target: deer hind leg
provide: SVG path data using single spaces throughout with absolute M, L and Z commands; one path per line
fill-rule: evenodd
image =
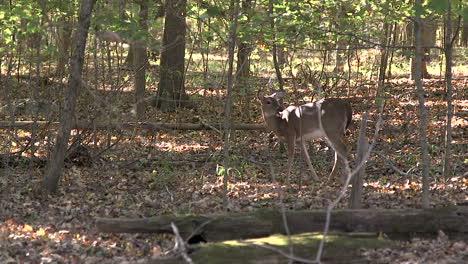
M 309 154 L 306 147 L 305 142 L 303 138 L 302 137 L 300 143 L 301 149 L 301 153 L 304 155 L 305 159 L 310 171 L 311 171 L 312 178 L 317 181 L 319 181 L 319 179 L 316 172 L 311 163 Z
M 333 150 L 334 148 L 335 156 L 334 165 L 329 177 L 329 181 L 331 178 L 338 177 L 340 181 L 343 181 L 343 178 L 339 177 L 343 170 L 346 163 L 347 155 L 348 154 L 346 145 L 344 143 L 343 139 L 341 135 L 339 137 L 338 135 L 334 137 L 330 136 L 329 139 L 332 145 Z

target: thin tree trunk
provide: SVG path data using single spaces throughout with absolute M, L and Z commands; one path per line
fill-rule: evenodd
M 391 36 L 392 34 L 391 44 L 389 45 L 393 46 L 396 46 L 396 42 L 398 31 L 398 26 L 396 22 L 393 25 L 392 31 Z M 392 77 L 392 69 L 394 54 L 395 49 L 393 48 L 391 48 L 390 60 L 388 64 L 388 70 L 387 77 L 390 78 Z
M 467 47 L 468 45 L 468 18 L 466 17 L 464 17 L 463 20 L 463 27 L 461 36 L 460 45 L 464 47 Z
M 345 50 L 347 42 L 345 38 L 345 36 L 337 35 L 335 50 L 335 58 L 334 56 L 335 62 L 335 66 L 333 71 L 336 72 L 340 73 L 344 71 L 345 61 Z M 346 4 L 343 2 L 338 2 L 339 4 L 338 10 L 336 12 L 335 23 L 334 23 L 337 30 L 341 30 L 342 26 L 342 24 L 340 21 L 340 17 L 345 16 L 347 8 Z
M 342 36 L 338 36 L 338 39 L 336 44 L 335 59 L 335 63 L 334 72 L 338 72 L 340 73 L 344 71 L 345 61 L 345 56 L 344 54 L 346 46 L 346 41 Z
M 133 64 L 135 75 L 135 90 L 136 112 L 136 116 L 137 120 L 142 120 L 144 116 L 145 108 L 145 97 L 146 75 L 146 69 L 148 61 L 147 54 L 146 46 L 141 40 L 137 40 L 132 47 L 134 50 Z M 148 29 L 147 21 L 148 19 L 148 0 L 144 1 L 140 1 L 139 24 L 141 28 L 144 32 L 146 36 Z
M 248 42 L 243 42 L 238 44 L 237 63 L 237 69 L 236 71 L 239 77 L 239 78 L 246 79 L 250 76 L 250 59 L 251 49 L 250 45 L 252 45 Z
M 357 159 L 356 163 L 361 166 L 361 167 L 352 180 L 352 186 L 349 203 L 349 208 L 354 209 L 361 209 L 362 207 L 363 180 L 365 171 L 365 164 L 360 165 L 365 161 L 365 156 L 368 150 L 368 141 L 366 135 L 367 122 L 368 114 L 366 113 L 362 116 L 361 125 L 359 132 L 358 144 L 357 153 Z
M 451 157 L 452 159 L 451 151 L 452 131 L 452 127 L 451 125 L 453 116 L 452 93 L 452 53 L 453 49 L 452 30 L 451 2 L 451 0 L 447 0 L 447 18 L 446 25 L 445 44 L 445 48 L 444 50 L 445 54 L 446 68 L 445 75 L 447 108 L 446 125 L 444 142 L 445 148 L 443 175 L 445 179 L 449 179 L 452 174 Z
M 66 69 L 69 58 L 69 53 L 72 36 L 71 18 L 67 15 L 59 18 L 59 24 L 57 32 L 58 48 L 59 54 L 57 70 L 57 75 L 62 77 Z
M 231 131 L 232 121 L 232 97 L 232 90 L 234 83 L 234 74 L 233 76 L 234 68 L 234 57 L 237 35 L 238 18 L 239 6 L 239 0 L 231 0 L 230 9 L 234 11 L 231 16 L 231 26 L 228 43 L 228 61 L 227 84 L 227 90 L 225 110 L 224 123 L 224 147 L 223 151 L 224 161 L 223 198 L 223 207 L 226 212 L 228 208 L 228 197 L 227 199 L 229 174 L 228 173 L 229 167 Z
M 90 24 L 91 15 L 95 0 L 82 0 L 79 16 L 74 50 L 71 62 L 70 73 L 70 80 L 65 91 L 65 99 L 61 116 L 61 125 L 53 152 L 50 160 L 49 161 L 42 185 L 45 190 L 52 193 L 56 191 L 60 177 L 61 176 L 64 164 L 64 160 L 68 146 L 68 143 L 72 126 L 76 103 L 81 82 L 81 77 L 84 60 L 84 55 L 88 31 Z
M 243 80 L 247 79 L 250 75 L 250 57 L 252 50 L 251 45 L 250 36 L 246 31 L 244 39 L 239 39 L 238 44 L 237 62 L 237 66 L 236 71 L 239 79 Z M 250 10 L 252 7 L 252 0 L 242 0 L 242 13 L 249 14 Z M 250 21 L 250 17 L 247 17 L 247 19 L 245 22 L 241 22 L 240 28 L 248 28 Z
M 427 65 L 430 61 L 430 50 L 429 46 L 434 46 L 436 38 L 436 27 L 431 19 L 427 18 L 425 20 L 421 19 L 421 26 L 420 24 L 421 32 L 421 39 L 422 55 L 421 74 L 421 78 L 430 79 L 432 75 L 428 74 Z M 410 77 L 414 80 L 415 71 L 416 65 L 416 61 L 412 60 L 411 66 L 412 74 L 411 72 L 412 77 Z
M 421 0 L 416 0 L 415 5 L 416 14 L 414 26 L 415 36 L 415 74 L 414 78 L 419 104 L 419 109 L 420 127 L 419 125 L 421 155 L 422 177 L 422 208 L 430 208 L 429 178 L 429 158 L 427 137 L 426 133 L 427 129 L 427 111 L 425 105 L 424 90 L 422 82 L 422 66 L 423 54 L 421 32 L 422 34 L 422 23 L 420 14 L 418 13 L 422 8 Z
M 284 79 L 283 81 L 280 65 L 278 61 L 278 53 L 277 49 L 278 49 L 276 42 L 276 35 L 275 31 L 276 31 L 275 21 L 273 16 L 274 10 L 273 2 L 274 1 L 270 0 L 269 3 L 270 23 L 271 29 L 273 33 L 273 38 L 272 53 L 274 66 L 276 74 L 278 81 L 280 91 L 284 90 Z
M 389 55 L 388 50 L 388 46 L 390 42 L 389 33 L 390 35 L 390 25 L 387 21 L 384 24 L 384 35 L 385 39 L 383 41 L 386 47 L 383 47 L 380 53 L 380 64 L 378 78 L 378 82 L 377 97 L 383 96 L 385 91 L 384 83 L 385 83 L 387 69 L 388 67 L 388 59 Z

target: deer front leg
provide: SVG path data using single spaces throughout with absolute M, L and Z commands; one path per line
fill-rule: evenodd
M 314 180 L 319 181 L 319 179 L 316 172 L 313 167 L 310 160 L 310 157 L 307 150 L 304 139 L 302 137 L 300 142 L 301 148 L 301 154 L 302 152 L 305 158 L 305 159 L 310 171 L 311 171 L 312 177 Z
M 290 139 L 289 137 L 286 143 L 288 155 L 287 172 L 287 179 L 286 179 L 288 187 L 290 187 L 290 180 L 291 168 L 294 160 L 295 150 L 295 137 L 291 137 Z

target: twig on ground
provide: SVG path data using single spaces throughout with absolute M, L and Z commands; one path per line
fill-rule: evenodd
M 408 177 L 414 177 L 416 176 L 410 173 L 411 169 L 406 172 L 405 172 L 394 165 L 393 161 L 388 158 L 382 154 L 378 152 L 375 152 L 378 156 L 384 160 L 391 168 L 403 176 Z
M 170 191 L 166 184 L 164 186 L 167 192 L 170 196 L 171 203 L 172 202 L 174 202 L 174 196 L 173 195 Z
M 190 257 L 189 258 L 185 242 L 181 236 L 177 227 L 174 223 L 175 222 L 171 222 L 171 227 L 175 236 L 175 242 L 174 251 L 176 254 L 180 254 L 182 256 L 186 263 L 192 264 L 194 263 Z

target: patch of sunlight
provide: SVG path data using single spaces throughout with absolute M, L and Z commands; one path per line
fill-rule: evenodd
M 221 96 L 225 96 L 227 92 L 226 90 L 220 87 L 217 89 L 200 89 L 191 91 L 187 91 L 185 92 L 189 95 L 195 95 L 206 96 L 217 97 L 218 95 Z
M 289 241 L 288 236 L 282 235 L 272 235 L 272 236 L 261 238 L 244 240 L 251 243 L 260 244 L 267 244 L 271 246 L 289 246 Z M 323 239 L 323 234 L 319 233 L 305 233 L 291 236 L 291 243 L 294 243 L 296 245 L 302 244 L 306 244 L 310 243 L 310 241 L 314 240 L 318 241 Z M 248 244 L 241 242 L 237 240 L 224 241 L 223 244 L 231 246 L 248 246 Z M 337 237 L 332 235 L 327 236 L 327 241 L 331 242 L 337 239 Z
M 218 60 L 223 61 L 228 59 L 227 56 L 224 56 L 220 54 L 214 54 L 210 53 L 209 55 L 209 59 L 210 61 L 214 60 Z M 192 59 L 195 61 L 199 61 L 203 59 L 203 57 L 201 53 L 196 53 L 192 54 Z M 188 57 L 185 58 L 188 59 Z
M 209 146 L 203 145 L 199 143 L 184 144 L 171 141 L 164 141 L 162 142 L 158 142 L 156 145 L 161 151 L 182 152 L 197 151 L 202 150 L 209 149 Z

